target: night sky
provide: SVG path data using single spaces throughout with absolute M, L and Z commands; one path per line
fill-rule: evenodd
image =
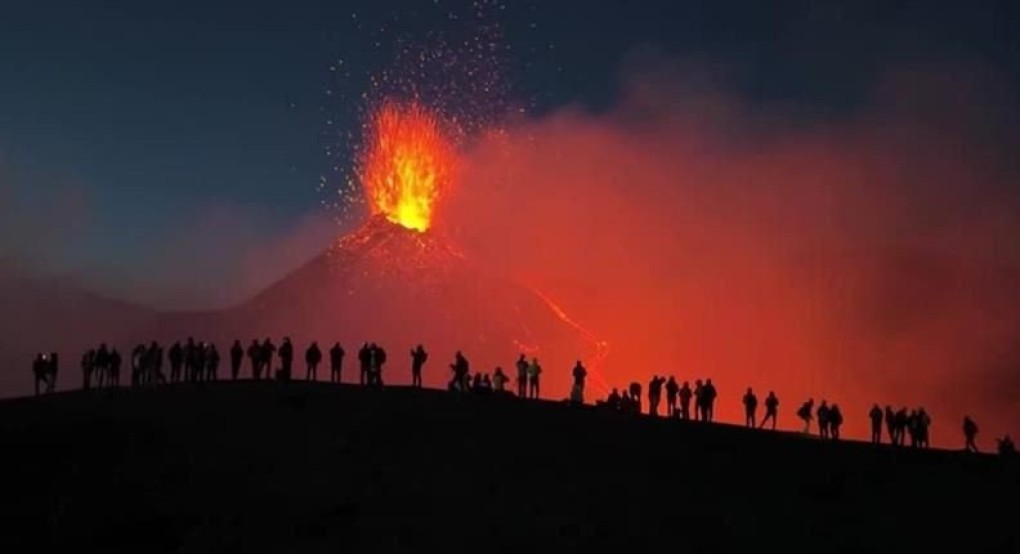
M 2 253 L 22 267 L 69 274 L 96 288 L 150 303 L 185 298 L 197 303 L 225 300 L 218 290 L 236 272 L 241 254 L 285 234 L 301 234 L 308 244 L 324 244 L 334 231 L 316 185 L 336 161 L 323 156 L 327 114 L 331 110 L 329 65 L 342 58 L 358 76 L 384 68 L 392 58 L 385 44 L 374 48 L 367 29 L 389 24 L 391 36 L 420 33 L 441 24 L 454 3 L 398 2 L 68 2 L 6 1 L 0 23 L 0 195 L 4 217 Z M 873 81 L 889 67 L 948 61 L 989 66 L 1012 88 L 1020 70 L 1020 10 L 1015 2 L 858 1 L 854 2 L 630 2 L 507 2 L 500 15 L 510 52 L 507 75 L 514 94 L 537 115 L 574 103 L 596 111 L 612 108 L 622 67 L 636 56 L 653 56 L 697 64 L 732 93 L 764 106 L 780 106 L 807 119 L 851 116 L 869 94 Z M 201 284 L 178 269 L 189 262 L 203 267 Z M 281 262 L 281 273 L 310 253 L 309 249 Z M 361 80 L 351 79 L 345 94 L 357 95 Z M 231 233 L 221 233 L 217 221 L 230 221 Z

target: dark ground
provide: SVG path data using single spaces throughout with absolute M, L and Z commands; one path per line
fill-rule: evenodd
M 787 434 L 623 416 L 595 410 L 504 398 L 454 397 L 445 392 L 401 389 L 368 390 L 347 386 L 245 382 L 173 386 L 160 389 L 77 392 L 0 402 L 1 494 L 0 543 L 9 551 L 247 552 L 434 551 L 523 552 L 530 550 L 569 552 L 713 551 L 918 552 L 923 551 L 1018 552 L 1017 522 L 1018 461 L 946 451 L 915 452 L 857 443 L 834 444 Z

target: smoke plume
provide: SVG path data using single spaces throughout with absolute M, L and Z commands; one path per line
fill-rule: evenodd
M 711 377 L 720 389 L 723 418 L 741 421 L 740 397 L 749 385 L 762 397 L 771 389 L 781 398 L 781 424 L 795 429 L 792 412 L 808 397 L 840 404 L 852 434 L 864 436 L 871 403 L 926 407 L 933 414 L 935 439 L 945 446 L 956 444 L 964 412 L 980 419 L 985 441 L 1020 424 L 1017 332 L 1020 316 L 1017 179 L 1018 165 L 1008 145 L 1015 145 L 1016 110 L 1007 85 L 979 66 L 959 64 L 918 66 L 886 72 L 868 102 L 846 113 L 821 114 L 748 103 L 673 65 L 645 66 L 628 74 L 618 106 L 598 115 L 576 107 L 515 125 L 508 133 L 483 139 L 472 151 L 465 181 L 442 218 L 472 256 L 553 294 L 613 349 L 603 371 L 618 387 L 662 373 L 686 380 Z

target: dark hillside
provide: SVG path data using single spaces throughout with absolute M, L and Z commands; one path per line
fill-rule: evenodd
M 2 542 L 35 546 L 27 551 L 224 552 L 461 551 L 637 552 L 647 548 L 687 551 L 803 551 L 831 552 L 1018 551 L 1015 500 L 1020 487 L 1016 461 L 944 451 L 916 452 L 856 443 L 834 444 L 787 434 L 623 416 L 595 410 L 504 398 L 455 397 L 443 392 L 402 389 L 370 390 L 347 386 L 242 382 L 142 390 L 77 392 L 0 402 Z

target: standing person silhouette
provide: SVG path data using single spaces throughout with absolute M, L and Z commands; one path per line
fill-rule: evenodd
M 743 402 L 745 410 L 745 423 L 748 428 L 756 428 L 756 412 L 758 404 L 758 399 L 750 386 L 748 388 L 743 398 Z
M 241 344 L 240 340 L 235 340 L 230 351 L 231 365 L 231 372 L 232 380 L 237 380 L 245 352 Z
M 962 428 L 965 438 L 965 450 L 971 452 L 980 452 L 976 444 L 976 436 L 979 430 L 977 425 L 969 416 L 965 416 L 963 422 Z
M 343 360 L 345 353 L 339 342 L 336 342 L 330 350 L 330 381 L 333 383 L 340 383 Z
M 869 413 L 869 417 L 871 425 L 871 442 L 875 444 L 880 444 L 883 425 L 883 421 L 884 413 L 877 403 L 874 403 Z
M 760 424 L 760 428 L 764 428 L 766 422 L 771 422 L 771 429 L 775 430 L 777 422 L 777 416 L 779 401 L 774 392 L 775 391 L 770 391 L 765 401 L 765 415 Z
M 583 396 L 587 371 L 579 359 L 572 370 L 573 384 L 571 398 L 572 401 L 576 403 L 583 403 Z
M 519 398 L 524 398 L 527 396 L 528 388 L 528 369 L 530 364 L 527 361 L 524 354 L 521 353 L 516 363 L 517 375 L 517 386 L 518 388 L 517 392 Z
M 306 380 L 317 381 L 317 369 L 322 359 L 322 353 L 316 341 L 313 341 L 306 351 L 305 355 L 306 367 Z
M 537 358 L 533 358 L 527 369 L 528 383 L 528 395 L 530 398 L 537 399 L 540 397 L 540 378 L 542 371 L 542 369 L 538 362 Z
M 412 366 L 412 387 L 418 388 L 422 388 L 422 370 L 424 365 L 428 358 L 428 354 L 420 343 L 417 347 L 411 350 Z

